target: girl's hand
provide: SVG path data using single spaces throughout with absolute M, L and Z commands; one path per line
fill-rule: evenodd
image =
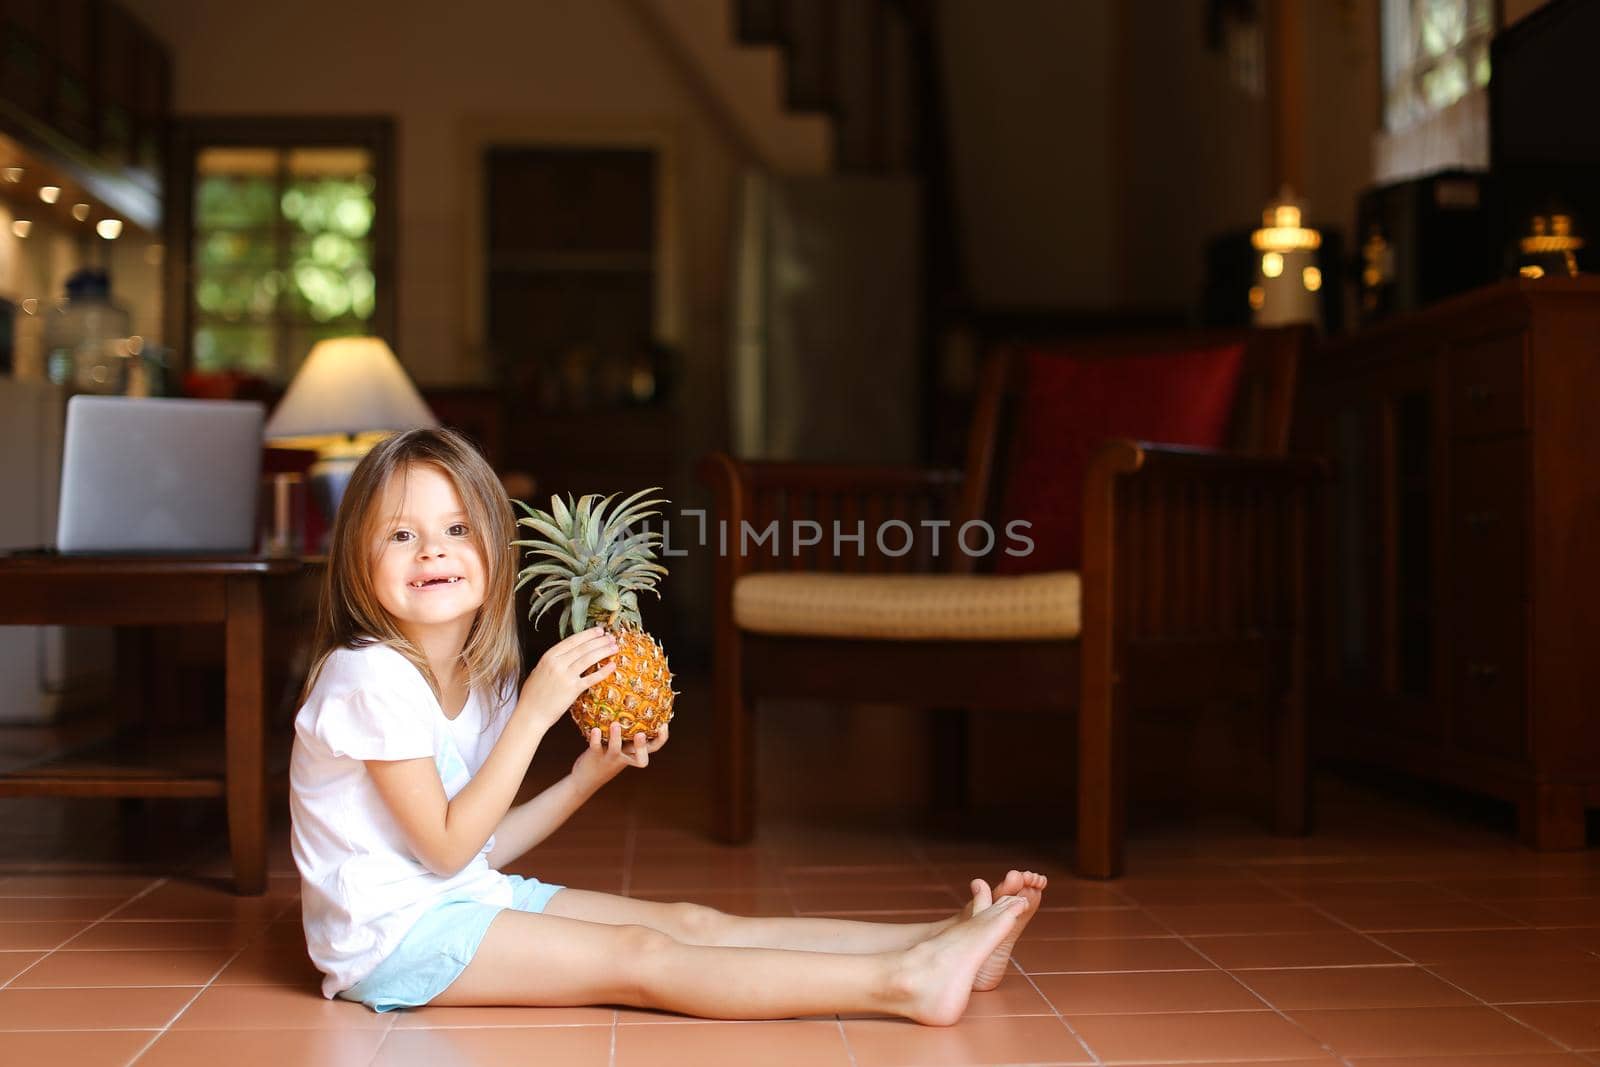
M 650 754 L 659 750 L 668 741 L 668 724 L 663 724 L 654 742 L 647 741 L 645 733 L 638 733 L 628 745 L 623 744 L 620 723 L 611 723 L 609 745 L 602 747 L 600 730 L 597 726 L 589 731 L 589 745 L 573 765 L 572 776 L 585 793 L 592 793 L 616 776 L 625 766 L 643 767 L 647 766 Z
M 611 674 L 615 668 L 614 662 L 595 667 L 617 651 L 616 638 L 601 627 L 593 627 L 564 639 L 549 649 L 541 658 L 522 686 L 516 712 L 530 716 L 545 730 L 558 721 L 583 691 Z

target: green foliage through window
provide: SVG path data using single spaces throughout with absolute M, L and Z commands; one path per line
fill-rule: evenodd
M 373 269 L 374 181 L 370 153 L 358 149 L 217 148 L 201 151 L 197 157 L 192 238 L 193 288 L 193 368 L 204 371 L 241 370 L 286 382 L 315 342 L 326 337 L 371 333 L 376 301 L 376 282 Z

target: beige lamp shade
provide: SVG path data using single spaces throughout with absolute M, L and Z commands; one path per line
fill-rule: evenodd
M 265 426 L 264 437 L 277 441 L 439 426 L 436 419 L 386 343 L 378 337 L 340 337 L 316 343 Z

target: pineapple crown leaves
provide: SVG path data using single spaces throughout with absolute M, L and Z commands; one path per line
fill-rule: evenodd
M 516 522 L 539 536 L 511 542 L 527 551 L 530 561 L 518 574 L 517 589 L 536 581 L 529 613 L 536 625 L 551 608 L 564 605 L 559 614 L 562 637 L 598 621 L 612 627 L 640 628 L 637 594 L 642 589 L 659 594 L 655 584 L 668 570 L 654 560 L 662 535 L 651 531 L 631 532 L 635 525 L 660 512 L 651 509 L 667 500 L 650 497 L 658 488 L 637 491 L 613 506 L 616 495 L 588 494 L 575 501 L 553 496 L 549 513 L 514 501 L 526 514 Z

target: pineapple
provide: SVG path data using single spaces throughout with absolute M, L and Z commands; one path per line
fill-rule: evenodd
M 608 678 L 583 692 L 569 711 L 584 737 L 597 726 L 606 745 L 612 721 L 621 723 L 624 740 L 642 732 L 652 740 L 671 718 L 675 694 L 665 652 L 657 641 L 642 629 L 637 598 L 640 590 L 656 591 L 656 581 L 668 571 L 654 559 L 660 533 L 629 529 L 657 512 L 649 509 L 666 501 L 644 498 L 658 489 L 645 489 L 630 495 L 612 508 L 613 496 L 585 495 L 575 503 L 552 495 L 549 513 L 516 502 L 527 515 L 516 521 L 542 537 L 512 543 L 526 549 L 532 561 L 519 572 L 517 588 L 537 580 L 529 614 L 536 624 L 551 607 L 560 607 L 559 627 L 562 638 L 599 623 L 617 637 L 616 669 Z

